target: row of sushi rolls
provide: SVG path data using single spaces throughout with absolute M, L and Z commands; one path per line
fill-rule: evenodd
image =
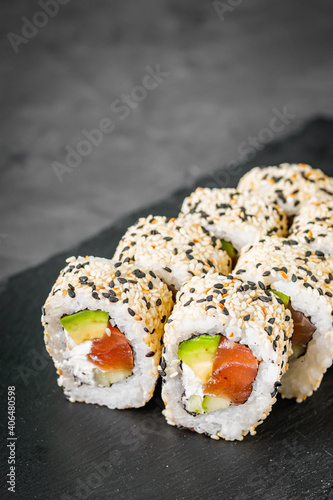
M 241 178 L 237 188 L 198 188 L 184 200 L 178 218 L 150 215 L 129 228 L 119 242 L 112 260 L 90 256 L 69 257 L 41 310 L 46 347 L 54 362 L 58 375 L 58 382 L 69 400 L 107 406 L 111 409 L 140 408 L 152 398 L 158 377 L 162 378 L 163 413 L 168 424 L 209 435 L 212 439 L 240 440 L 249 433 L 254 436 L 256 427 L 269 415 L 278 394 L 302 402 L 319 388 L 324 374 L 332 363 L 333 351 L 333 179 L 308 164 L 285 164 L 252 169 Z

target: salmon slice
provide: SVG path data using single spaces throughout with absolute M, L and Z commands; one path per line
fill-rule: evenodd
M 312 338 L 313 334 L 316 330 L 316 328 L 310 320 L 310 319 L 306 317 L 302 312 L 296 311 L 289 303 L 289 307 L 294 324 L 294 329 L 292 339 L 292 346 L 300 346 L 305 347 Z
M 218 347 L 213 366 L 213 372 L 211 377 L 203 387 L 203 392 L 208 395 L 227 398 L 235 405 L 239 405 L 245 403 L 251 394 L 252 388 L 252 384 L 257 374 L 259 362 L 248 347 L 229 340 L 226 337 L 222 336 Z
M 109 324 L 108 328 L 112 331 L 110 336 L 105 333 L 102 338 L 93 340 L 90 352 L 88 356 L 91 362 L 96 366 L 102 370 L 108 371 L 113 370 L 127 370 L 132 371 L 134 367 L 133 356 L 132 350 L 126 337 L 126 336 L 117 329 Z

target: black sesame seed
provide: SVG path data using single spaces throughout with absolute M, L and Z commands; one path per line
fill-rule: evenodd
M 272 326 L 267 326 L 269 327 L 265 327 L 264 329 L 270 337 L 271 334 L 272 336 Z
M 84 282 L 88 281 L 88 277 L 86 276 L 81 276 L 80 278 L 79 276 L 79 281 L 84 283 Z
M 229 314 L 229 312 L 225 306 L 222 311 L 224 315 L 228 316 Z
M 118 298 L 114 296 L 110 296 L 109 299 L 109 301 L 114 303 L 119 301 L 119 300 Z
M 195 288 L 191 288 L 189 291 L 190 293 L 194 293 L 195 292 Z
M 135 270 L 134 270 L 132 274 L 136 276 L 139 279 L 143 278 L 147 275 L 145 273 L 138 269 L 137 269 Z
M 104 292 L 103 294 L 102 292 L 103 297 L 108 298 L 110 297 L 110 293 L 108 293 Z
M 74 290 L 70 289 L 68 289 L 68 294 L 71 298 L 75 298 L 76 294 L 75 294 Z
M 149 271 L 150 276 L 153 276 L 151 277 L 156 278 L 156 274 L 152 271 Z
M 117 268 L 121 266 L 122 264 L 122 262 L 116 262 L 114 265 L 115 268 Z
M 154 351 L 150 351 L 144 356 L 147 357 L 151 357 L 155 355 L 155 352 Z
M 128 312 L 131 316 L 135 316 L 135 312 L 130 308 L 128 308 Z
M 213 295 L 210 295 L 206 297 L 207 302 L 208 301 L 212 301 L 213 299 Z
M 297 278 L 295 274 L 293 274 L 291 278 L 292 283 L 293 282 L 296 282 L 297 280 Z
M 98 300 L 100 300 L 100 298 L 97 292 L 93 291 L 95 292 L 92 292 L 92 297 Z
M 267 321 L 269 322 L 267 323 L 274 324 L 275 320 L 275 318 L 271 318 Z
M 168 267 L 166 267 L 163 269 L 170 273 L 173 271 Z
M 216 309 L 216 307 L 211 305 L 209 305 L 206 307 L 206 311 L 213 308 L 214 309 Z
M 258 299 L 264 302 L 269 302 L 271 300 L 270 297 L 264 296 L 259 296 Z
M 218 284 L 214 284 L 214 288 L 221 289 L 223 288 L 223 284 L 217 283 Z
M 116 271 L 115 276 L 118 277 L 122 274 L 121 273 L 118 269 L 118 271 Z
M 145 326 L 144 331 L 147 333 L 149 333 L 148 327 L 147 329 Z
M 202 303 L 206 301 L 205 297 L 204 299 L 200 299 L 195 302 L 199 303 Z
M 261 281 L 258 281 L 258 283 L 259 287 L 263 290 L 265 290 L 266 287 L 265 286 Z
M 127 283 L 127 279 L 120 277 L 118 279 L 119 283 L 123 284 Z
M 156 305 L 156 306 L 160 306 L 162 304 L 162 300 L 159 298 L 158 300 L 157 298 Z
M 263 273 L 263 277 L 266 277 L 270 275 L 270 271 L 266 271 Z
M 166 319 L 166 315 L 164 315 L 161 320 L 162 323 L 165 323 Z
M 129 299 L 127 298 L 123 300 L 124 305 L 125 304 L 129 302 Z
M 150 281 L 149 280 L 148 287 L 149 289 L 153 289 L 153 283 Z
M 243 320 L 245 321 L 249 321 L 250 319 L 250 314 L 249 314 L 245 316 L 244 316 Z
M 109 284 L 110 288 L 113 288 L 115 285 L 114 281 L 112 279 Z

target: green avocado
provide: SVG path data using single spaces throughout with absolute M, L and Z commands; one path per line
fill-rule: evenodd
M 109 322 L 109 315 L 107 312 L 99 310 L 95 311 L 89 310 L 84 310 L 77 313 L 61 318 L 60 323 L 72 338 L 77 345 L 87 340 L 91 340 L 103 337 L 108 326 Z
M 229 242 L 222 239 L 221 240 L 222 246 L 223 248 L 228 254 L 231 259 L 234 259 L 237 255 L 238 253 L 234 246 Z
M 273 289 L 269 289 L 269 291 L 273 292 L 276 295 L 282 300 L 285 306 L 287 306 L 290 300 L 290 297 L 287 295 L 279 291 Z
M 203 384 L 206 383 L 211 376 L 213 371 L 213 366 L 214 360 L 221 337 L 221 335 L 211 335 L 203 334 L 188 340 L 181 343 L 178 350 L 178 356 L 183 362 L 189 366 L 200 379 Z

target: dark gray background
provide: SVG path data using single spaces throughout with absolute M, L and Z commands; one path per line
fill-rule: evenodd
M 280 111 L 285 107 L 295 117 L 278 132 L 274 132 L 274 139 L 287 134 L 315 114 L 333 114 L 332 90 L 333 72 L 332 48 L 333 34 L 332 26 L 333 4 L 329 0 L 313 2 L 283 0 L 279 2 L 225 0 L 226 11 L 219 16 L 212 1 L 186 0 L 97 1 L 73 0 L 59 7 L 59 12 L 26 43 L 19 44 L 16 54 L 8 38 L 10 32 L 22 36 L 23 16 L 31 21 L 41 8 L 35 1 L 11 0 L 0 3 L 1 50 L 0 183 L 0 256 L 2 261 L 1 278 L 21 270 L 73 245 L 94 234 L 124 214 L 164 197 L 176 187 L 189 185 L 199 176 L 232 160 L 243 160 L 244 154 L 241 144 L 261 134 L 266 142 L 272 138 L 261 131 L 269 126 L 275 108 Z M 104 116 L 113 120 L 115 128 L 71 174 L 65 174 L 61 184 L 52 169 L 53 161 L 64 162 L 67 144 L 75 147 L 83 137 L 81 130 L 95 128 Z M 140 84 L 147 73 L 146 66 L 157 66 L 170 75 L 122 120 L 110 108 L 111 103 Z

